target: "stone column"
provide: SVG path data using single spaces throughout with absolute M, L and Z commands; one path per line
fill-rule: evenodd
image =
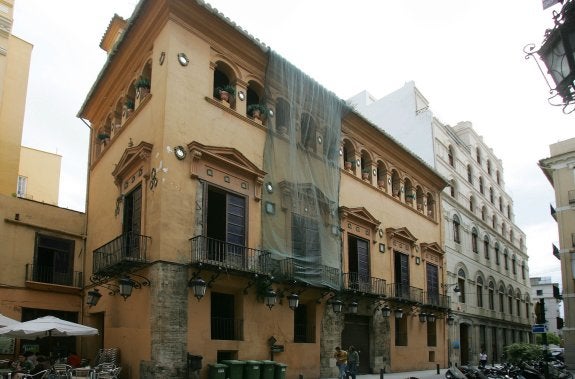
M 164 262 L 160 262 L 153 265 L 150 269 L 150 275 L 151 285 L 150 289 L 151 347 L 151 361 L 142 361 L 140 365 L 140 378 L 147 379 L 186 378 L 187 349 L 188 289 L 187 287 L 188 273 L 187 266 Z

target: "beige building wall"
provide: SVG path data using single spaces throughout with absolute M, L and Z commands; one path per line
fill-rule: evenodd
M 25 104 L 32 45 L 10 34 L 7 38 L 7 50 L 0 54 L 0 63 L 4 62 L 4 75 L 0 77 L 0 82 L 2 86 L 0 109 L 0 163 L 0 193 L 10 195 L 16 193 L 20 154 Z
M 19 176 L 23 177 L 26 183 L 26 191 L 22 194 L 18 194 L 19 196 L 54 205 L 58 205 L 60 172 L 62 156 L 47 152 L 22 146 L 20 153 L 20 157 Z
M 348 323 L 365 328 L 370 350 L 363 353 L 367 371 L 383 369 L 402 370 L 447 366 L 446 326 L 447 306 L 429 307 L 428 312 L 437 314 L 435 344 L 427 344 L 427 324 L 418 320 L 425 308 L 419 305 L 431 282 L 440 296 L 444 294 L 445 263 L 443 259 L 439 193 L 446 184 L 443 178 L 362 118 L 351 112 L 342 122 L 341 150 L 336 167 L 341 177 L 339 207 L 329 211 L 339 215 L 340 225 L 329 225 L 331 232 L 341 236 L 341 247 L 321 253 L 337 257 L 337 263 L 327 268 L 338 271 L 338 277 L 350 273 L 349 241 L 355 237 L 368 242 L 370 275 L 384 283 L 377 293 L 374 287 L 359 295 L 350 286 L 344 289 L 273 279 L 282 267 L 253 274 L 258 262 L 234 263 L 231 251 L 239 248 L 244 257 L 263 256 L 263 212 L 272 212 L 286 226 L 278 234 L 292 229 L 289 187 L 280 181 L 267 184 L 264 150 L 267 139 L 274 136 L 279 150 L 286 149 L 287 139 L 267 121 L 256 120 L 246 112 L 251 90 L 263 97 L 267 56 L 263 46 L 197 2 L 144 1 L 110 57 L 78 114 L 92 125 L 87 216 L 86 276 L 93 279 L 83 294 L 98 288 L 102 296 L 97 304 L 83 309 L 88 324 L 102 324 L 103 344 L 91 346 L 93 354 L 100 347 L 120 347 L 124 375 L 129 378 L 185 377 L 185 353 L 203 356 L 202 378 L 208 377 L 207 365 L 223 359 L 269 360 L 271 336 L 284 350 L 273 354 L 276 361 L 288 364 L 287 378 L 336 376 L 333 347 L 350 343 L 343 334 Z M 220 207 L 227 202 L 205 203 L 212 191 L 245 198 L 245 243 L 236 247 L 223 243 L 222 250 L 203 248 L 200 242 L 210 228 L 204 218 L 210 207 Z M 401 251 L 409 260 L 410 285 L 420 302 L 383 301 L 383 290 L 395 294 L 394 251 Z M 385 304 L 396 309 L 404 307 L 408 345 L 395 346 L 396 320 L 383 318 L 381 310 Z M 238 335 L 217 338 L 219 296 L 227 296 L 235 317 L 227 323 Z M 306 309 L 306 341 L 296 341 L 295 328 L 296 313 L 287 306 L 287 294 L 299 292 L 301 309 Z M 214 78 L 216 69 L 225 71 L 239 95 L 230 104 L 215 95 Z M 364 180 L 361 170 L 345 171 L 343 158 L 349 154 L 360 160 L 371 156 L 370 176 Z M 200 277 L 210 285 L 201 301 L 195 300 L 188 281 Z M 117 286 L 126 274 L 138 285 L 125 301 L 118 295 Z M 421 190 L 427 200 L 407 198 L 404 192 L 393 195 L 393 190 L 408 183 Z M 282 294 L 275 305 L 269 310 L 262 301 L 267 285 Z M 198 265 L 194 251 L 226 255 Z M 136 91 L 135 84 L 141 75 L 151 79 L 150 93 Z M 331 301 L 339 296 L 346 304 L 344 313 L 334 313 Z M 378 170 L 384 166 L 401 174 L 398 184 Z M 426 269 L 428 263 L 437 267 L 438 278 L 428 281 Z M 350 315 L 346 308 L 354 297 L 358 302 L 358 314 Z M 279 89 L 267 102 L 275 110 L 282 94 Z M 312 165 L 321 160 L 320 141 L 317 152 L 299 151 L 312 156 Z M 285 254 L 291 254 L 291 236 L 285 240 Z M 126 99 L 133 100 L 135 110 L 127 109 Z M 107 32 L 115 36 L 115 21 Z M 184 153 L 178 157 L 174 152 L 180 146 Z M 326 268 L 322 261 L 317 270 Z
M 564 324 L 563 333 L 565 353 L 565 361 L 568 367 L 575 367 L 575 246 L 575 137 L 550 145 L 550 157 L 540 160 L 539 164 L 543 172 L 555 190 L 555 207 L 559 236 L 559 248 L 561 263 L 563 304 L 564 308 Z
M 85 214 L 11 196 L 0 195 L 0 231 L 2 270 L 0 281 L 0 313 L 17 320 L 22 320 L 23 314 L 27 310 L 39 309 L 43 311 L 70 312 L 80 315 L 82 307 L 81 289 L 83 285 L 84 259 L 84 240 Z M 43 249 L 39 240 L 43 237 L 56 241 L 65 241 L 70 248 L 65 257 L 53 255 L 50 249 Z M 76 347 L 79 351 L 84 350 L 80 344 L 87 340 L 78 339 Z M 13 358 L 21 346 L 17 345 L 15 351 L 3 358 Z M 48 353 L 45 343 L 41 352 Z

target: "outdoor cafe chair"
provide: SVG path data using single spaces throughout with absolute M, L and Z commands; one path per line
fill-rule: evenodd
M 27 373 L 22 376 L 22 379 L 44 379 L 49 377 L 49 373 L 52 371 L 50 369 L 46 369 L 33 374 Z
M 72 368 L 70 365 L 59 363 L 55 363 L 52 367 L 52 374 L 54 374 L 49 377 L 52 379 L 52 377 L 55 379 L 72 379 L 72 374 L 71 372 Z
M 100 372 L 96 374 L 96 379 L 118 379 L 121 371 L 121 367 L 115 367 L 115 368 L 109 371 L 104 372 Z

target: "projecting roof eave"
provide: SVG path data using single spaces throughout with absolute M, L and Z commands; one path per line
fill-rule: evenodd
M 350 108 L 350 111 L 363 122 L 376 130 L 383 135 L 393 143 L 405 150 L 407 154 L 411 155 L 414 159 L 424 167 L 436 177 L 438 182 L 438 186 L 441 191 L 444 188 L 449 185 L 449 180 L 439 173 L 436 169 L 432 167 L 426 162 L 416 154 L 389 134 L 382 128 L 374 124 L 359 113 L 354 110 Z
M 548 163 L 548 158 L 544 159 L 541 159 L 538 164 L 538 165 L 552 186 L 554 185 L 553 178 L 553 170 L 548 166 L 547 161 Z
M 96 89 L 97 89 L 108 68 L 113 61 L 119 48 L 122 46 L 123 42 L 131 32 L 134 25 L 140 16 L 145 4 L 151 0 L 141 0 L 136 6 L 131 17 L 127 21 L 126 29 L 119 38 L 117 42 L 108 55 L 107 59 L 87 95 L 80 109 L 77 114 L 77 118 L 82 118 L 86 107 Z M 195 0 L 197 4 L 220 19 L 223 22 L 225 22 L 256 45 L 260 47 L 261 50 L 265 52 L 269 50 L 268 46 L 250 34 L 209 4 L 202 0 Z

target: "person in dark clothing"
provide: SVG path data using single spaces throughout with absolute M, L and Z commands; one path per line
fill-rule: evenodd
M 359 365 L 359 354 L 358 352 L 353 345 L 349 347 L 348 352 L 348 357 L 347 372 L 348 378 L 350 375 L 352 379 L 356 379 L 356 375 L 358 371 Z

